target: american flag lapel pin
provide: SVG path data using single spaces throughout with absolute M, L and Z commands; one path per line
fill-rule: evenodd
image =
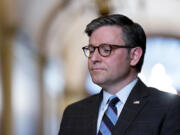
M 133 104 L 140 104 L 140 101 L 134 101 Z

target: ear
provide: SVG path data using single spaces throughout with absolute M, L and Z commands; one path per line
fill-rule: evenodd
M 142 55 L 143 51 L 141 47 L 134 47 L 136 48 L 132 48 L 130 51 L 130 65 L 133 66 L 137 65 L 137 64 L 139 61 Z

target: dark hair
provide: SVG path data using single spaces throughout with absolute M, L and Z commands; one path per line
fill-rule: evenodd
M 139 72 L 140 72 L 143 64 L 145 52 L 146 50 L 146 36 L 144 31 L 142 27 L 138 24 L 134 22 L 130 19 L 127 17 L 123 15 L 117 14 L 113 14 L 111 15 L 103 16 L 95 19 L 90 22 L 87 26 L 85 30 L 85 31 L 89 37 L 90 37 L 93 32 L 93 31 L 102 26 L 109 25 L 113 25 L 117 26 L 121 28 L 123 33 L 123 39 L 126 44 L 129 45 L 133 47 L 137 47 L 137 46 L 142 48 L 143 52 L 142 56 L 139 61 L 137 65 L 136 66 L 136 71 Z

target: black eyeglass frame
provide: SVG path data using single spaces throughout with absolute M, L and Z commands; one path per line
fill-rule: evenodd
M 86 57 L 88 57 L 88 58 L 92 56 L 90 56 L 90 51 L 89 53 L 89 57 L 88 54 L 86 54 L 86 51 L 89 51 L 89 47 L 93 47 L 94 49 L 92 53 L 92 55 L 95 51 L 97 47 L 98 51 L 98 53 L 103 57 L 107 57 L 111 55 L 112 50 L 116 48 L 123 48 L 128 49 L 135 48 L 135 47 L 128 45 L 122 45 L 112 44 L 108 44 L 102 43 L 104 44 L 99 44 L 101 45 L 94 47 L 96 46 L 90 45 L 82 47 L 82 49 Z M 102 55 L 101 50 L 100 52 L 100 47 L 103 46 L 104 46 L 107 45 L 110 47 L 109 54 L 107 55 Z

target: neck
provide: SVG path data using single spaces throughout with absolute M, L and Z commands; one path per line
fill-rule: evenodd
M 115 94 L 120 91 L 120 90 L 126 86 L 131 82 L 137 78 L 137 74 L 134 74 L 133 76 L 126 78 L 124 78 L 115 84 L 105 86 L 102 88 L 111 94 Z

